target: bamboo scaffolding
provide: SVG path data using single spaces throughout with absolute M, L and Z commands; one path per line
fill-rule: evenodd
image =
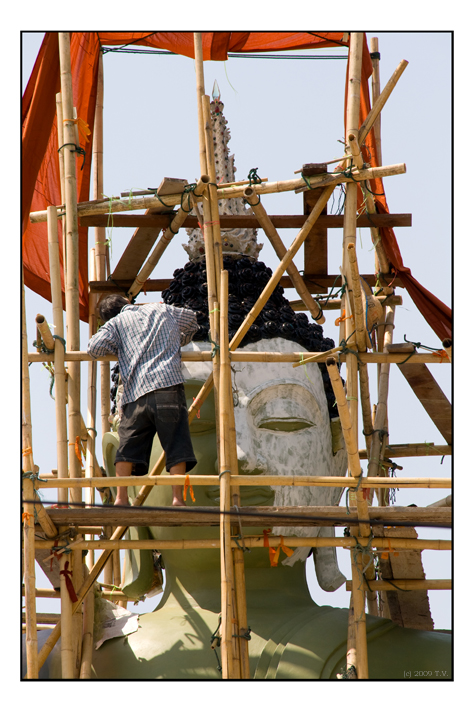
M 35 518 L 33 501 L 35 496 L 33 482 L 28 476 L 35 473 L 32 448 L 32 435 L 29 374 L 27 356 L 27 336 L 25 298 L 25 293 L 22 268 L 22 469 L 26 475 L 22 480 L 22 489 L 25 502 L 23 506 L 23 561 L 25 592 L 26 629 L 26 653 L 27 679 L 38 679 L 39 668 L 38 659 L 38 644 L 36 622 L 36 607 L 35 590 L 36 586 L 35 567 L 35 552 L 34 543 L 35 535 L 34 518 Z
M 243 349 L 230 351 L 231 362 L 292 362 L 296 368 L 308 362 L 325 362 L 331 351 L 321 353 L 299 352 L 286 353 L 276 352 L 261 352 L 247 351 Z M 402 362 L 402 355 L 378 352 L 372 353 L 359 353 L 358 358 L 361 362 L 372 364 L 394 364 Z M 416 352 L 404 360 L 408 363 L 427 364 L 450 364 L 450 359 L 436 355 Z M 182 362 L 196 362 L 211 361 L 212 351 L 193 351 L 182 351 Z M 91 361 L 96 360 L 85 351 L 66 351 L 65 357 L 66 362 L 83 361 Z M 28 362 L 44 362 L 44 356 L 37 353 L 28 353 Z M 102 355 L 100 359 L 110 362 L 118 360 L 117 355 Z M 340 361 L 345 363 L 347 358 L 346 354 L 340 354 Z M 332 349 L 332 354 L 339 352 L 342 348 L 338 346 Z M 347 345 L 353 349 L 353 342 Z
M 403 305 L 402 296 L 394 294 L 391 296 L 373 296 L 377 301 L 381 303 L 385 300 L 387 304 Z M 341 299 L 326 299 L 321 305 L 322 310 L 341 310 L 342 306 L 342 302 Z M 306 309 L 304 302 L 299 300 L 289 301 L 294 311 L 298 312 Z
M 275 251 L 279 259 L 282 260 L 286 253 L 286 248 L 281 238 L 277 232 L 259 198 L 253 186 L 249 186 L 242 192 L 245 199 L 252 209 L 259 222 Z M 293 261 L 291 261 L 286 270 L 303 302 L 306 310 L 310 311 L 311 315 L 319 324 L 323 324 L 325 320 L 321 307 L 311 295 Z
M 452 541 L 432 539 L 385 537 L 386 538 L 355 537 L 284 537 L 285 545 L 295 548 L 303 546 L 312 548 L 339 547 L 351 549 L 356 546 L 356 538 L 359 545 L 365 547 L 370 544 L 377 549 L 386 552 L 390 549 L 397 551 L 416 550 L 448 551 L 452 550 Z M 128 547 L 135 550 L 166 549 L 178 550 L 193 549 L 221 549 L 221 538 L 215 539 L 164 539 L 160 540 L 148 539 L 128 541 Z M 104 539 L 91 541 L 71 542 L 68 547 L 73 551 L 87 550 L 119 550 L 124 548 L 124 541 L 114 539 Z M 242 544 L 248 548 L 265 548 L 265 540 L 262 534 L 254 536 L 244 536 L 241 545 L 230 543 L 230 549 L 239 549 Z M 271 547 L 278 547 L 281 542 L 281 536 L 268 536 L 268 542 Z M 37 541 L 39 549 L 42 544 L 51 542 Z
M 295 179 L 272 182 L 263 182 L 255 186 L 256 194 L 263 194 L 278 193 L 290 191 L 301 192 L 313 188 L 330 187 L 334 188 L 339 184 L 365 181 L 392 176 L 400 175 L 406 173 L 406 167 L 404 163 L 379 167 L 372 167 L 360 170 L 356 169 L 344 174 L 341 170 L 312 177 L 306 177 L 307 182 L 301 179 Z M 78 205 L 78 216 L 91 216 L 128 211 L 164 207 L 156 196 L 146 196 L 128 199 L 117 197 L 111 197 L 100 202 L 83 202 Z M 227 188 L 217 188 L 217 200 L 225 199 L 238 198 L 242 196 L 243 187 L 236 184 Z M 29 214 L 31 223 L 37 223 L 46 221 L 46 211 L 36 211 Z M 167 199 L 171 209 L 181 201 L 181 194 L 171 194 L 160 198 Z M 65 206 L 61 205 L 57 207 L 60 212 Z
M 169 227 L 165 230 L 137 276 L 127 294 L 128 299 L 134 298 L 142 289 L 144 284 L 151 274 L 163 254 L 193 208 L 192 199 L 188 196 L 187 202 L 189 207 L 184 208 L 182 201 L 180 206 Z M 203 174 L 198 181 L 195 189 L 193 190 L 196 198 L 202 196 L 209 181 L 208 175 Z
M 64 164 L 64 153 L 60 150 L 64 143 L 63 118 L 63 110 L 61 93 L 56 93 L 56 112 L 57 124 L 58 146 L 58 156 L 61 198 L 61 202 L 64 206 L 65 198 Z M 62 238 L 63 260 L 65 282 L 66 284 L 66 219 L 64 215 L 61 220 L 62 230 Z
M 87 412 L 87 422 L 88 426 L 87 431 L 88 437 L 86 445 L 86 460 L 85 475 L 91 479 L 95 474 L 96 428 L 97 388 L 97 361 L 91 361 L 88 365 L 88 389 Z M 96 333 L 97 329 L 96 306 L 96 297 L 89 292 L 89 340 Z M 95 256 L 95 248 L 93 247 L 90 252 L 90 263 L 89 261 L 90 280 L 95 280 L 96 273 Z M 94 490 L 90 488 L 86 491 L 86 503 L 93 505 L 95 501 Z M 91 559 L 88 563 L 90 569 L 94 563 Z

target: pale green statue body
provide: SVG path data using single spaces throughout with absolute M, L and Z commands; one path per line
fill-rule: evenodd
M 218 549 L 161 551 L 166 570 L 166 590 L 156 611 L 139 617 L 139 629 L 128 636 L 107 640 L 94 654 L 94 673 L 99 679 L 221 679 L 217 658 L 210 641 L 218 626 L 220 610 L 220 557 Z M 241 473 L 329 475 L 345 473 L 345 451 L 333 455 L 329 416 L 319 368 L 314 364 L 295 369 L 288 363 L 236 363 L 233 378 L 238 459 Z M 316 605 L 308 590 L 304 565 L 309 548 L 287 560 L 283 554 L 277 567 L 271 567 L 267 548 L 244 553 L 248 623 L 250 630 L 249 650 L 251 678 L 259 679 L 334 679 L 346 666 L 348 610 Z M 367 616 L 369 671 L 371 679 L 396 679 L 426 677 L 451 677 L 451 642 L 449 634 L 400 628 L 390 620 Z M 338 504 L 341 489 L 241 487 L 241 506 L 283 504 Z M 190 428 L 198 463 L 195 474 L 217 474 L 214 396 L 209 398 Z M 318 579 L 323 589 L 334 590 L 344 582 L 332 549 L 324 549 L 315 560 Z M 182 362 L 189 406 L 211 370 L 210 363 Z M 218 528 L 152 528 L 148 531 L 153 539 L 196 538 L 217 538 Z M 280 338 L 246 346 L 246 350 L 291 352 L 301 349 L 297 344 Z M 194 488 L 195 507 L 218 506 L 218 487 Z M 155 487 L 146 504 L 161 506 L 171 505 L 171 487 Z M 105 438 L 105 462 L 110 471 L 118 437 L 112 433 Z M 319 529 L 289 528 L 272 532 L 316 535 Z M 130 578 L 131 593 L 139 585 L 140 575 Z M 206 344 L 192 344 L 191 349 L 206 349 Z M 150 462 L 155 462 L 160 453 L 159 447 Z M 256 527 L 243 532 L 257 533 Z

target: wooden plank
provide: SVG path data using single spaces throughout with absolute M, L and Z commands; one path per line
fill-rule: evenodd
M 121 289 L 125 292 L 129 289 L 137 274 L 130 274 L 129 278 L 124 278 L 116 279 L 114 273 L 113 276 L 115 283 L 108 281 L 90 281 L 89 286 L 92 293 L 114 293 Z M 316 276 L 306 276 L 304 279 L 306 286 L 313 295 L 317 293 L 326 293 L 328 288 L 332 287 L 337 279 L 337 275 L 318 275 Z M 145 293 L 160 292 L 169 287 L 172 278 L 165 278 L 163 279 L 148 279 L 144 285 Z M 392 275 L 388 274 L 388 276 L 380 276 L 380 282 L 386 278 L 389 282 L 393 280 L 393 287 L 403 287 L 400 280 Z M 279 284 L 284 288 L 294 288 L 291 279 L 284 275 Z M 370 287 L 375 286 L 376 280 L 375 275 L 365 274 L 361 274 Z
M 111 277 L 116 281 L 127 279 L 131 282 L 134 280 L 154 245 L 162 228 L 161 226 L 152 226 L 150 227 L 139 227 L 134 233 L 129 243 L 123 253 Z M 145 217 L 156 216 L 161 214 L 167 209 L 150 209 L 146 211 Z M 170 222 L 170 216 L 162 216 L 161 218 L 164 224 L 164 228 L 168 226 Z M 113 227 L 120 227 L 116 220 L 116 215 L 113 216 Z M 127 218 L 139 218 L 130 216 Z M 104 218 L 109 219 L 106 215 Z
M 176 526 L 191 525 L 210 526 L 219 525 L 219 507 L 209 507 L 207 513 L 201 513 L 193 509 L 182 511 L 176 508 L 169 511 L 156 511 L 145 508 L 134 509 L 117 507 L 111 508 L 94 508 L 46 509 L 56 526 L 72 524 L 79 526 L 112 525 L 146 525 L 150 526 L 159 525 Z M 239 514 L 242 526 L 259 526 L 264 524 L 286 526 L 292 525 L 299 526 L 346 525 L 349 519 L 358 518 L 354 508 L 349 515 L 346 507 L 253 507 L 243 506 L 243 510 L 247 514 Z M 401 522 L 437 524 L 441 526 L 451 525 L 452 507 L 369 507 L 369 518 Z M 231 515 L 230 520 L 233 525 L 239 526 L 238 517 Z M 281 517 L 293 515 L 293 522 Z
M 452 444 L 452 408 L 451 404 L 441 389 L 426 365 L 407 362 L 402 364 L 397 365 L 420 401 L 427 413 L 434 423 L 448 444 Z
M 164 214 L 160 215 L 160 210 L 149 210 L 142 215 L 115 213 L 113 217 L 113 227 L 130 228 L 154 228 L 163 229 L 169 225 L 170 217 Z M 387 214 L 375 215 L 370 218 L 366 215 L 360 216 L 357 220 L 357 226 L 361 228 L 368 228 L 372 225 L 379 227 L 412 227 L 412 214 L 403 214 Z M 220 225 L 222 229 L 243 228 L 260 228 L 259 221 L 253 216 L 220 216 Z M 270 219 L 276 229 L 289 228 L 302 228 L 308 215 L 270 215 Z M 343 228 L 343 215 L 325 215 L 318 218 L 315 225 L 321 229 L 336 229 Z M 107 227 L 110 220 L 107 214 L 103 215 L 87 216 L 79 217 L 80 227 Z M 198 228 L 197 217 L 190 216 L 184 221 L 183 228 Z
M 318 222 L 315 222 L 304 244 L 304 277 L 307 274 L 328 274 L 328 261 L 327 228 L 323 226 Z M 314 189 L 303 192 L 303 212 L 305 216 L 309 215 L 322 194 L 324 188 Z M 302 175 L 309 175 L 327 173 L 327 165 L 323 164 L 309 164 L 303 166 Z M 321 213 L 321 217 L 327 216 L 327 205 Z

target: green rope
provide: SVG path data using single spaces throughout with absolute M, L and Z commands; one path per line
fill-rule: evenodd
M 71 152 L 75 152 L 79 155 L 83 156 L 83 161 L 82 165 L 80 169 L 82 171 L 84 166 L 86 155 L 86 151 L 82 147 L 78 146 L 74 143 L 65 143 L 56 151 L 60 152 L 65 146 L 73 146 L 76 148 Z
M 348 516 L 350 514 L 349 503 L 349 493 L 350 491 L 355 492 L 357 492 L 360 487 L 363 476 L 363 471 L 361 471 L 361 472 L 358 479 L 358 484 L 354 487 L 349 487 L 346 491 L 346 512 Z
M 249 185 L 250 186 L 253 184 L 261 184 L 262 182 L 261 178 L 258 176 L 257 171 L 258 167 L 251 169 L 248 175 Z

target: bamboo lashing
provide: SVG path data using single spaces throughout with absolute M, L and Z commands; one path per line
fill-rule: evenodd
M 190 197 L 187 197 L 184 202 L 189 205 L 185 209 L 182 201 L 181 204 L 169 227 L 165 230 L 137 276 L 127 294 L 128 298 L 132 299 L 141 291 L 144 284 L 151 274 L 172 239 L 177 233 L 193 207 Z M 209 181 L 209 177 L 205 174 L 200 177 L 194 190 L 195 197 L 200 197 L 203 193 Z
M 253 186 L 249 186 L 243 191 L 243 196 L 250 206 L 260 223 L 263 230 L 267 236 L 279 259 L 282 260 L 286 253 L 286 248 L 281 238 L 274 227 Z M 293 261 L 291 261 L 286 270 L 292 281 L 295 288 L 305 305 L 305 309 L 310 311 L 311 315 L 319 324 L 323 324 L 325 320 L 321 307 L 311 295 Z
M 368 181 L 378 178 L 400 175 L 406 173 L 406 167 L 404 163 L 380 167 L 371 167 L 360 170 L 352 170 L 350 174 L 339 171 L 306 178 L 307 182 L 301 179 L 296 179 L 273 182 L 265 182 L 255 185 L 256 193 L 261 194 L 279 193 L 290 191 L 301 192 L 310 188 L 331 187 L 356 181 Z M 156 196 L 144 196 L 130 199 L 115 197 L 99 202 L 83 202 L 78 205 L 78 216 L 91 216 L 128 211 L 164 207 Z M 217 200 L 242 197 L 243 188 L 238 185 L 224 188 L 217 187 Z M 46 211 L 37 211 L 29 213 L 30 223 L 37 223 L 46 221 Z M 166 197 L 171 208 L 181 203 L 182 194 L 171 194 Z M 57 209 L 62 210 L 65 206 L 59 205 Z

